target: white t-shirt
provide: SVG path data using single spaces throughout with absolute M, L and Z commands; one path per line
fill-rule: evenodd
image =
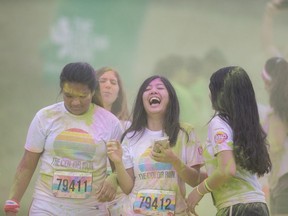
M 152 149 L 152 145 L 154 140 L 163 136 L 162 131 L 152 131 L 146 128 L 142 136 L 140 137 L 136 135 L 132 138 L 130 138 L 133 132 L 126 135 L 122 143 L 123 151 L 123 161 L 126 169 L 133 167 L 135 176 L 135 183 L 132 191 L 129 196 L 129 201 L 127 207 L 127 215 L 139 215 L 132 211 L 136 199 L 137 193 L 142 190 L 149 189 L 165 191 L 174 191 L 176 194 L 176 205 L 175 212 L 179 215 L 186 215 L 186 211 L 187 207 L 185 201 L 185 197 L 186 193 L 185 188 L 185 182 L 183 182 L 177 174 L 176 170 L 171 166 L 173 164 L 157 162 L 150 157 L 150 153 Z M 179 132 L 176 145 L 172 148 L 173 152 L 183 161 L 183 163 L 190 167 L 196 165 L 203 164 L 202 149 L 196 139 L 193 128 L 188 124 L 186 125 L 180 125 L 189 133 L 189 141 L 187 142 L 187 137 L 183 131 Z
M 255 174 L 252 174 L 246 170 L 238 166 L 237 165 L 236 175 L 226 183 L 219 188 L 214 190 L 212 193 L 214 200 L 214 204 L 218 210 L 219 209 L 230 206 L 235 204 L 242 203 L 261 202 L 265 203 L 265 197 L 260 185 Z M 231 127 L 224 121 L 218 116 L 215 116 L 210 122 L 208 128 L 208 135 L 207 142 L 204 148 L 204 152 L 205 164 L 208 176 L 210 176 L 217 167 L 217 158 L 216 156 L 219 152 L 227 150 L 233 151 L 233 133 Z
M 112 201 L 108 202 L 108 210 L 110 215 L 113 216 L 118 216 L 123 215 L 125 214 L 124 205 L 123 205 L 126 199 L 127 199 L 127 195 L 124 193 L 120 187 L 118 185 L 115 198 Z M 131 124 L 131 122 L 129 121 L 120 120 L 123 131 L 125 131 Z M 107 160 L 107 175 L 110 175 L 112 172 L 112 168 L 108 157 Z
M 103 205 L 97 202 L 97 197 L 99 196 L 99 192 L 106 177 L 107 159 L 106 147 L 105 142 L 111 139 L 120 140 L 123 131 L 119 120 L 113 114 L 98 106 L 91 104 L 87 113 L 78 116 L 72 114 L 66 110 L 63 102 L 60 102 L 44 108 L 37 112 L 29 128 L 25 148 L 26 150 L 37 153 L 42 153 L 40 160 L 41 160 L 40 173 L 35 186 L 34 198 L 59 203 L 70 205 L 92 206 Z

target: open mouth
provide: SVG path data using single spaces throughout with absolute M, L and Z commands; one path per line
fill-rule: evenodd
M 160 104 L 161 101 L 160 98 L 156 97 L 151 97 L 149 100 L 150 105 L 159 104 Z

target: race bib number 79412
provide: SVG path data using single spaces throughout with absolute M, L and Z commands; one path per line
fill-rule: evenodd
M 174 215 L 175 209 L 175 193 L 174 191 L 154 190 L 142 190 L 137 193 L 137 195 L 136 200 L 133 205 L 133 209 L 135 213 L 139 214 L 148 215 Z

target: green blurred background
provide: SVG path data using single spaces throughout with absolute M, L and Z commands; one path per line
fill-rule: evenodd
M 59 96 L 58 77 L 63 66 L 71 61 L 87 61 L 97 68 L 104 66 L 111 66 L 118 69 L 123 79 L 128 96 L 130 108 L 139 86 L 143 79 L 151 75 L 158 60 L 172 53 L 188 56 L 192 55 L 201 58 L 211 49 L 215 48 L 221 51 L 229 64 L 242 66 L 250 75 L 254 85 L 258 101 L 265 104 L 267 100 L 260 74 L 264 63 L 267 57 L 261 42 L 261 23 L 266 1 L 262 0 L 126 0 L 27 0 L 0 0 L 0 64 L 1 68 L 0 87 L 0 120 L 1 124 L 0 135 L 1 139 L 0 164 L 0 201 L 1 207 L 7 198 L 15 170 L 23 152 L 27 129 L 35 113 L 41 108 L 61 100 Z M 276 26 L 277 38 L 280 42 L 287 38 L 287 13 L 282 15 Z M 22 205 L 19 215 L 26 215 L 31 201 L 33 186 L 35 179 L 35 175 L 21 203 Z M 213 215 L 215 210 L 208 195 L 198 208 L 200 216 Z

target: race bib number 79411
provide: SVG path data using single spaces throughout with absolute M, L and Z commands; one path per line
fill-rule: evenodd
M 55 171 L 53 178 L 53 182 L 52 189 L 54 196 L 58 197 L 73 198 L 88 198 L 92 190 L 92 173 L 76 172 Z

